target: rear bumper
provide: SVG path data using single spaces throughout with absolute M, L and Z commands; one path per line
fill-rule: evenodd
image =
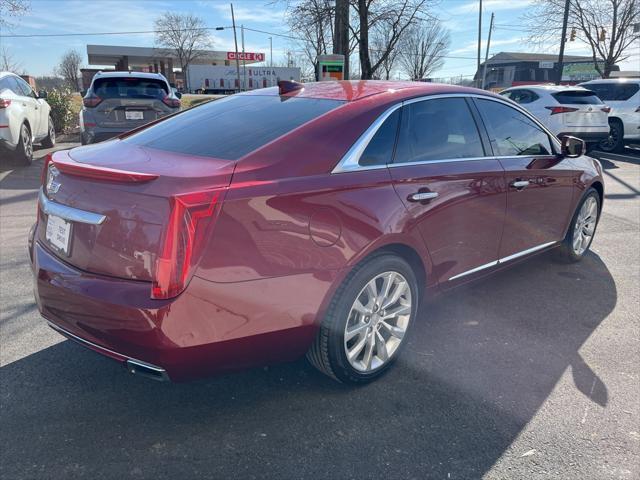
M 312 274 L 227 284 L 217 284 L 194 277 L 186 291 L 173 300 L 150 300 L 150 283 L 118 279 L 83 272 L 66 264 L 36 240 L 31 245 L 31 257 L 34 276 L 34 291 L 39 311 L 57 331 L 91 349 L 126 365 L 131 372 L 131 361 L 158 370 L 163 380 L 184 381 L 217 373 L 297 359 L 307 351 L 317 331 L 316 319 L 333 284 L 331 275 L 320 281 Z

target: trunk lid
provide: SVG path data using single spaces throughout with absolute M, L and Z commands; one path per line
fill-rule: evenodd
M 132 129 L 145 124 L 172 113 L 176 110 L 163 103 L 162 99 L 154 98 L 143 99 L 133 98 L 110 98 L 104 100 L 93 109 L 95 121 L 97 126 L 108 128 L 119 128 L 123 127 L 127 130 Z
M 161 252 L 171 211 L 172 197 L 183 193 L 219 189 L 224 191 L 230 183 L 235 165 L 233 161 L 191 156 L 128 144 L 119 140 L 113 140 L 92 146 L 57 152 L 51 158 L 56 170 L 46 177 L 44 192 L 49 202 L 104 216 L 104 221 L 98 225 L 71 220 L 68 236 L 68 252 L 57 248 L 47 234 L 48 215 L 40 207 L 38 239 L 64 261 L 84 271 L 116 277 L 147 281 L 153 280 L 156 261 Z
M 608 113 L 604 110 L 607 106 L 591 91 L 583 89 L 566 89 L 553 94 L 552 95 L 561 106 L 572 110 L 560 114 L 564 125 L 575 127 L 585 126 L 590 127 L 603 127 L 608 128 Z

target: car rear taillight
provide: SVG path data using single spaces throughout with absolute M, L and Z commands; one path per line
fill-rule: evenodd
M 85 107 L 91 107 L 89 108 L 95 107 L 102 102 L 102 100 L 99 96 L 95 95 L 91 95 L 84 98 L 83 99 L 83 103 Z
M 49 165 L 52 161 L 52 154 L 50 153 L 45 156 L 43 167 L 41 174 L 41 186 L 45 186 L 47 179 Z
M 4 99 L 0 98 L 0 108 L 6 108 L 10 106 L 11 102 L 11 100 L 9 99 Z
M 601 111 L 602 111 L 608 114 L 609 113 L 611 112 L 611 108 L 607 106 L 603 107 L 602 106 Z
M 569 107 L 561 106 L 548 106 L 544 108 L 551 110 L 551 115 L 574 112 L 578 110 L 578 108 Z
M 151 298 L 158 299 L 166 299 L 174 297 L 181 293 L 189 282 L 193 267 L 198 261 L 208 234 L 221 204 L 223 190 L 209 190 L 177 195 L 170 198 L 171 208 L 169 222 L 167 226 L 161 252 L 156 262 L 151 294 Z
M 165 96 L 162 100 L 166 105 L 172 108 L 177 108 L 181 106 L 181 103 L 179 99 L 170 97 L 171 96 Z

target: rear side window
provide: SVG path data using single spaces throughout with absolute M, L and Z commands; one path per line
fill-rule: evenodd
M 167 84 L 161 80 L 131 77 L 124 77 L 120 78 L 106 77 L 108 78 L 97 79 L 94 81 L 93 88 L 94 94 L 103 99 L 122 98 L 136 98 L 140 99 L 147 98 L 152 99 L 156 98 L 161 99 L 168 94 Z
M 360 158 L 359 165 L 365 166 L 384 165 L 391 163 L 395 144 L 400 114 L 400 109 L 397 109 L 387 118 L 370 141 Z
M 0 92 L 6 89 L 7 89 L 11 90 L 8 77 L 6 77 L 1 79 L 0 80 Z
M 532 91 L 528 90 L 516 90 L 507 93 L 509 93 L 508 99 L 509 98 L 519 104 L 526 104 L 531 103 L 539 99 L 538 95 Z
M 255 95 L 235 95 L 190 109 L 146 129 L 125 139 L 124 141 L 157 149 L 199 156 L 205 156 L 231 160 L 235 160 L 249 153 L 311 120 L 343 104 L 342 101 L 319 99 Z
M 549 138 L 545 131 L 526 115 L 511 107 L 496 101 L 477 99 L 477 105 L 487 128 L 495 154 L 499 156 L 544 155 L 550 155 L 553 151 L 551 147 Z
M 615 83 L 601 83 L 584 85 L 584 87 L 595 93 L 602 101 L 624 101 L 628 100 L 639 91 L 640 85 L 636 83 Z
M 602 100 L 591 91 L 581 91 L 566 91 L 558 92 L 551 95 L 561 104 L 602 104 Z
M 485 155 L 477 127 L 467 104 L 464 98 L 444 98 L 411 103 L 403 107 L 400 131 L 395 158 L 395 163 L 408 163 L 435 160 L 480 157 Z

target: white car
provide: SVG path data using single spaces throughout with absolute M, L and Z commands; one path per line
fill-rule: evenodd
M 570 135 L 580 138 L 587 143 L 594 144 L 607 139 L 609 135 L 608 115 L 610 110 L 609 106 L 604 104 L 593 92 L 581 87 L 572 87 L 552 85 L 529 85 L 508 88 L 500 93 L 525 108 L 537 117 L 555 136 Z
M 623 150 L 625 143 L 640 143 L 640 78 L 619 78 L 617 79 L 600 79 L 583 83 L 580 85 L 592 91 L 612 109 L 609 115 L 609 122 L 611 130 L 609 138 L 599 144 L 599 149 L 610 152 L 619 152 Z
M 50 114 L 50 107 L 47 102 L 36 94 L 27 82 L 17 75 L 7 72 L 0 72 L 0 146 L 4 152 L 12 152 L 22 164 L 30 164 L 33 157 L 33 144 L 39 142 L 45 147 L 53 147 L 55 143 L 55 130 Z

